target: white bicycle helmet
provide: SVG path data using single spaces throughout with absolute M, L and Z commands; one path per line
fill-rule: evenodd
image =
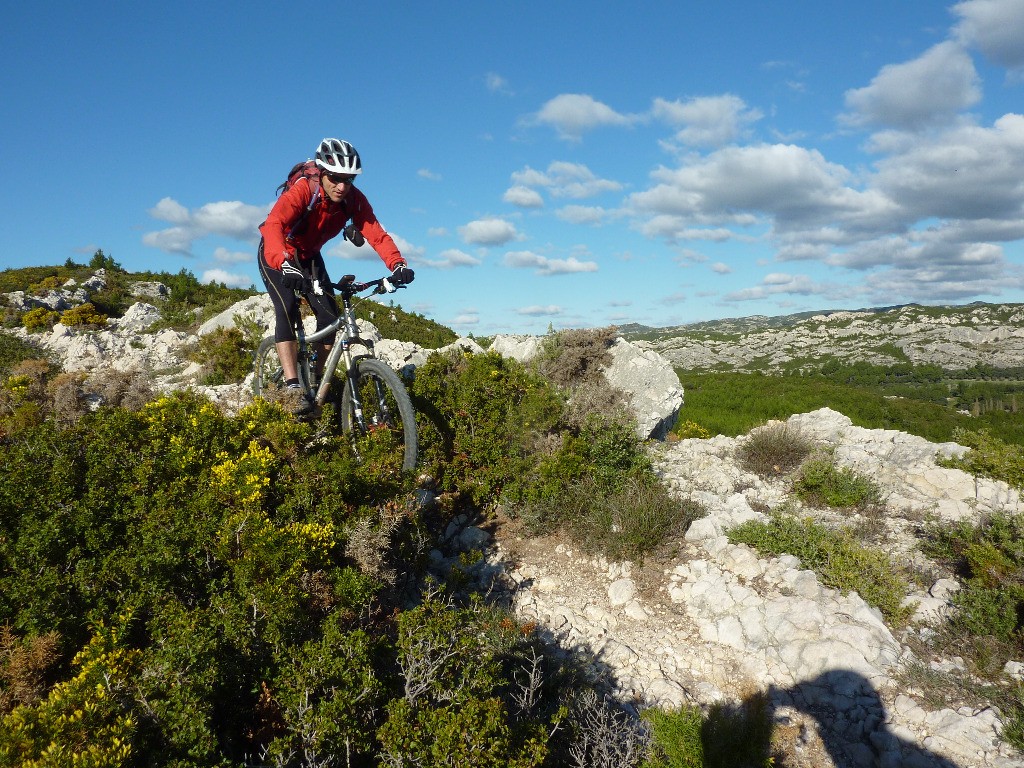
M 360 174 L 362 169 L 359 154 L 349 142 L 333 138 L 326 138 L 321 141 L 315 156 L 316 165 L 329 173 L 350 174 Z

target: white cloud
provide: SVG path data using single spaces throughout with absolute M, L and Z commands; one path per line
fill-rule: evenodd
M 783 273 L 770 273 L 763 278 L 761 285 L 743 289 L 727 294 L 724 299 L 731 302 L 737 302 L 763 299 L 770 296 L 781 295 L 815 295 L 828 292 L 829 287 L 816 283 L 805 275 L 794 275 Z
M 242 203 L 238 201 L 224 201 L 205 204 L 198 209 L 190 211 L 172 198 L 164 197 L 149 212 L 154 218 L 174 224 L 174 227 L 145 234 L 142 239 L 144 244 L 170 252 L 191 255 L 192 246 L 195 241 L 211 235 L 217 235 L 254 243 L 259 241 L 258 225 L 266 218 L 267 209 Z
M 418 261 L 419 264 L 431 268 L 446 270 L 461 267 L 472 267 L 481 265 L 483 262 L 479 259 L 458 249 L 448 249 L 443 251 L 439 254 L 437 259 L 429 259 L 423 258 Z
M 480 321 L 479 312 L 475 309 L 466 309 L 450 321 L 450 325 L 458 327 L 462 327 L 478 325 Z
M 563 311 L 561 307 L 557 305 L 548 305 L 544 306 L 536 305 L 518 308 L 514 310 L 517 314 L 525 316 L 554 316 L 561 315 Z
M 503 245 L 517 238 L 518 233 L 513 224 L 500 218 L 491 217 L 473 221 L 457 229 L 464 242 L 471 244 L 487 246 Z
M 528 187 L 538 186 L 547 188 L 553 197 L 562 198 L 582 199 L 622 189 L 622 185 L 615 181 L 596 177 L 588 167 L 582 164 L 562 161 L 555 161 L 550 164 L 546 172 L 537 171 L 529 166 L 512 174 L 512 180 L 517 186 Z
M 530 251 L 507 252 L 504 257 L 504 265 L 514 268 L 533 268 L 538 276 L 549 276 L 585 272 L 595 272 L 599 269 L 595 261 L 581 261 L 572 255 L 566 259 L 550 259 Z
M 652 173 L 655 186 L 630 196 L 628 206 L 641 216 L 640 230 L 649 235 L 659 235 L 673 240 L 694 235 L 693 226 L 746 226 L 771 222 L 777 235 L 843 220 L 851 227 L 880 226 L 896 216 L 896 205 L 875 190 L 859 191 L 847 185 L 852 175 L 843 167 L 826 161 L 820 152 L 793 145 L 762 145 L 728 147 L 699 158 L 692 158 L 676 169 L 661 168 Z
M 947 123 L 953 115 L 977 103 L 981 97 L 978 75 L 968 54 L 956 42 L 946 41 L 934 46 L 915 60 L 883 67 L 868 86 L 847 91 L 845 95 L 846 105 L 850 112 L 842 116 L 843 120 L 852 125 L 867 125 L 890 126 L 907 130 L 914 130 L 931 125 Z
M 609 222 L 614 214 L 602 207 L 596 206 L 589 206 L 569 205 L 561 208 L 556 211 L 556 216 L 560 219 L 569 223 L 576 224 L 582 224 L 601 225 Z
M 722 262 L 716 262 L 710 265 L 711 270 L 719 274 L 729 274 L 733 272 L 733 269 L 728 265 Z
M 734 141 L 746 132 L 747 126 L 761 119 L 764 114 L 754 108 L 749 108 L 741 98 L 731 94 L 694 98 L 687 101 L 669 101 L 659 98 L 655 100 L 652 110 L 653 115 L 675 127 L 682 126 L 675 135 L 676 140 L 688 146 L 718 147 Z
M 249 287 L 253 282 L 249 275 L 231 273 L 221 269 L 211 269 L 203 272 L 199 282 L 206 283 L 222 283 L 228 287 L 245 288 Z
M 179 224 L 183 224 L 187 222 L 189 218 L 188 209 L 176 201 L 169 197 L 164 197 L 149 212 L 153 218 L 170 223 Z
M 422 168 L 417 171 L 417 175 L 421 178 L 433 181 L 439 181 L 442 179 L 441 175 L 434 172 L 426 168 Z
M 905 209 L 910 219 L 939 218 L 962 219 L 1019 220 L 1024 214 L 1024 114 L 1007 114 L 997 120 L 991 128 L 970 125 L 957 127 L 926 138 L 891 146 L 893 153 L 877 161 L 878 174 L 874 181 L 876 187 Z
M 579 140 L 585 132 L 604 126 L 613 126 L 628 127 L 641 119 L 636 116 L 623 115 L 588 95 L 582 94 L 563 94 L 553 98 L 544 104 L 533 118 L 534 122 L 549 125 L 555 128 L 560 138 L 568 140 Z
M 492 92 L 506 94 L 511 94 L 507 80 L 498 74 L 493 72 L 488 72 L 484 78 L 487 89 Z
M 505 192 L 502 198 L 504 202 L 524 208 L 538 208 L 543 207 L 544 203 L 542 196 L 535 190 L 522 185 L 514 185 Z
M 975 46 L 990 60 L 1009 69 L 1024 69 L 1024 0 L 968 0 L 952 6 L 952 10 L 961 20 L 954 29 L 955 36 L 965 44 Z
M 219 247 L 214 250 L 213 259 L 219 262 L 232 264 L 237 263 L 244 263 L 254 261 L 256 257 L 254 252 L 240 251 L 231 251 L 223 247 Z

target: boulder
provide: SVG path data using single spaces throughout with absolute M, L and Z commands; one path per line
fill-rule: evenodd
M 625 393 L 630 407 L 636 417 L 638 434 L 643 439 L 663 439 L 673 425 L 684 402 L 684 391 L 674 370 L 668 360 L 652 350 L 645 350 L 619 338 L 610 349 L 612 360 L 603 371 L 606 379 L 611 386 Z

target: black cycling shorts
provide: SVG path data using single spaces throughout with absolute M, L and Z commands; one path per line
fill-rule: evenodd
M 283 284 L 281 271 L 270 267 L 265 258 L 264 251 L 264 243 L 261 238 L 258 251 L 258 267 L 275 309 L 275 341 L 296 341 L 295 324 L 300 320 L 300 303 L 293 290 Z M 308 260 L 299 260 L 299 266 L 312 281 L 318 281 L 323 293 L 319 294 L 312 290 L 302 292 L 316 319 L 316 330 L 322 330 L 339 317 L 339 311 L 330 282 L 322 255 L 318 253 Z M 333 343 L 333 336 L 322 341 L 327 344 Z

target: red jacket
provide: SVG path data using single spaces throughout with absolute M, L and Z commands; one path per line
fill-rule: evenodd
M 296 257 L 305 261 L 319 253 L 326 242 L 338 235 L 350 218 L 390 270 L 404 260 L 394 241 L 378 221 L 365 195 L 357 188 L 351 187 L 342 202 L 335 204 L 321 190 L 319 198 L 293 237 L 288 237 L 288 232 L 301 217 L 312 198 L 314 188 L 308 178 L 297 182 L 278 198 L 266 220 L 260 227 L 264 240 L 264 255 L 269 266 L 279 270 L 285 259 Z

